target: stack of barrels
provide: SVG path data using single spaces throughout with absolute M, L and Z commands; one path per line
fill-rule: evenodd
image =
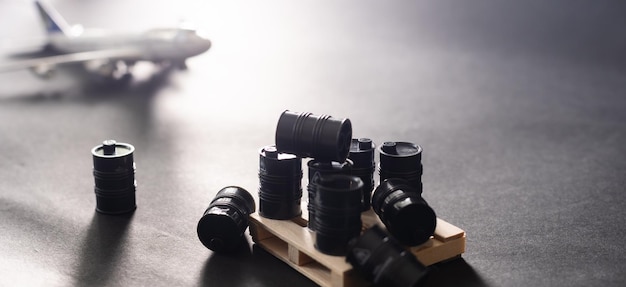
M 349 119 L 286 110 L 280 116 L 276 129 L 275 144 L 266 146 L 259 150 L 259 216 L 276 220 L 290 220 L 302 216 L 301 200 L 303 195 L 302 183 L 302 159 L 308 158 L 307 208 L 308 212 L 308 227 L 315 235 L 315 248 L 324 254 L 342 256 L 373 283 L 383 286 L 415 286 L 422 282 L 428 270 L 405 248 L 423 244 L 433 235 L 436 225 L 436 215 L 421 195 L 423 189 L 421 179 L 423 170 L 421 162 L 422 147 L 410 142 L 385 142 L 377 149 L 375 144 L 370 138 L 352 138 L 352 125 Z M 198 224 L 198 235 L 205 246 L 216 251 L 232 249 L 226 242 L 232 242 L 235 237 L 241 237 L 247 225 L 247 215 L 256 211 L 254 201 L 248 192 L 238 187 L 227 187 L 219 192 Z M 361 212 L 374 210 L 385 226 L 386 231 L 376 225 L 362 233 Z M 374 173 L 376 169 L 375 154 L 376 149 L 380 155 L 379 172 L 380 184 L 375 186 Z M 235 236 L 227 236 L 226 228 Z
M 405 247 L 420 245 L 427 241 L 434 232 L 436 225 L 436 214 L 421 196 L 423 188 L 421 178 L 423 171 L 421 161 L 422 147 L 410 142 L 384 142 L 378 149 L 380 156 L 379 170 L 380 184 L 375 186 L 374 172 L 376 168 L 375 156 L 376 144 L 369 138 L 352 138 L 352 122 L 346 118 L 336 118 L 326 115 L 285 111 L 280 116 L 276 129 L 275 144 L 261 149 L 259 175 L 259 214 L 266 218 L 288 220 L 301 215 L 300 203 L 302 194 L 301 180 L 302 176 L 301 159 L 309 157 L 307 192 L 308 226 L 315 234 L 315 248 L 325 254 L 343 256 L 374 283 L 386 286 L 415 286 L 425 277 L 426 270 Z M 361 234 L 362 223 L 360 214 L 372 208 L 384 224 L 389 234 L 376 226 Z

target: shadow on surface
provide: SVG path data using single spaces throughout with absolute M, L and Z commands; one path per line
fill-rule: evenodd
M 74 286 L 91 286 L 95 285 L 102 286 L 106 285 L 115 275 L 118 270 L 118 264 L 122 256 L 122 248 L 127 237 L 127 231 L 134 213 L 113 216 L 100 214 L 95 212 L 83 243 L 81 249 L 80 261 L 74 275 L 75 279 Z
M 252 252 L 249 248 L 250 244 L 246 237 L 245 242 L 242 249 L 233 254 L 224 254 L 212 253 L 207 260 L 200 276 L 199 286 L 317 286 L 317 285 L 281 261 L 265 251 L 256 244 L 252 244 Z
M 43 127 L 51 123 L 57 123 L 48 127 L 53 131 L 60 124 L 68 131 L 74 128 L 76 132 L 99 127 L 103 133 L 109 131 L 110 135 L 118 132 L 133 131 L 132 135 L 138 138 L 132 143 L 139 145 L 152 130 L 154 117 L 155 98 L 159 96 L 161 91 L 170 87 L 176 88 L 178 81 L 171 78 L 169 70 L 151 74 L 148 79 L 137 79 L 126 84 L 120 83 L 109 85 L 101 83 L 95 83 L 88 79 L 72 81 L 76 83 L 64 83 L 54 89 L 47 89 L 45 84 L 38 80 L 31 83 L 18 83 L 26 90 L 3 95 L 0 88 L 0 120 L 11 121 L 24 118 L 27 123 Z M 128 129 L 120 128 L 115 125 L 126 125 Z M 46 121 L 47 117 L 51 117 L 50 121 Z
M 112 99 L 136 95 L 151 96 L 155 94 L 161 89 L 171 83 L 170 79 L 171 75 L 177 68 L 167 65 L 159 66 L 155 64 L 139 75 L 129 75 L 116 80 L 100 76 L 93 72 L 88 72 L 80 65 L 68 65 L 57 71 L 48 78 L 40 78 L 34 75 L 29 75 L 33 78 L 25 80 L 21 78 L 19 83 L 14 83 L 24 88 L 9 89 L 8 92 L 0 90 L 0 101 L 13 102 L 34 103 L 55 100 L 68 100 L 80 102 L 91 103 Z M 12 79 L 1 78 L 0 82 L 13 83 Z
M 432 267 L 430 274 L 424 283 L 424 286 L 474 286 L 478 287 L 483 286 L 489 286 L 471 266 L 462 258 L 458 258 L 453 260 L 437 264 Z
M 242 286 L 246 284 L 242 283 L 244 275 L 242 269 L 249 262 L 252 255 L 249 242 L 246 237 L 241 237 L 240 248 L 228 253 L 218 253 L 212 252 L 206 262 L 201 275 L 199 285 L 202 286 L 212 286 L 221 285 L 228 281 L 228 286 Z

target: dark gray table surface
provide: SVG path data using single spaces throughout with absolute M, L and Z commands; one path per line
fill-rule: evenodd
M 138 66 L 135 83 L 125 89 L 107 88 L 63 69 L 50 80 L 40 80 L 26 71 L 0 74 L 0 286 L 311 286 L 315 284 L 248 241 L 251 247 L 231 256 L 213 254 L 199 243 L 195 224 L 219 188 L 237 184 L 257 195 L 258 148 L 272 143 L 279 114 L 286 109 L 351 118 L 354 136 L 372 138 L 377 144 L 390 140 L 414 141 L 423 147 L 424 196 L 439 216 L 467 231 L 467 247 L 462 259 L 437 266 L 426 286 L 624 286 L 626 282 L 626 226 L 626 5 L 620 1 L 424 1 L 389 3 L 381 1 L 274 1 L 270 2 L 206 1 L 61 1 L 50 1 L 70 22 L 92 27 L 137 31 L 154 26 L 176 25 L 181 18 L 197 24 L 214 42 L 210 51 L 188 61 L 189 70 L 151 76 L 149 65 Z M 131 216 L 105 216 L 96 214 L 90 149 L 108 137 L 135 145 L 138 210 Z M 0 1 L 0 49 L 12 48 L 19 42 L 35 42 L 45 35 L 30 1 Z

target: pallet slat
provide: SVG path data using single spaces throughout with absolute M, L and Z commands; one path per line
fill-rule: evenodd
M 434 237 L 439 240 L 443 242 L 447 242 L 447 241 L 463 237 L 465 233 L 463 230 L 445 221 L 438 218 L 436 228 L 434 233 Z

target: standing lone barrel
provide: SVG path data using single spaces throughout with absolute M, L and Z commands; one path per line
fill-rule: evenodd
M 121 214 L 131 212 L 136 209 L 135 190 L 136 192 L 136 182 L 134 177 L 135 171 L 135 165 L 133 157 L 133 153 L 135 149 L 132 145 L 125 143 L 119 143 L 114 140 L 105 140 L 102 145 L 97 146 L 92 149 L 93 163 L 93 173 L 95 182 L 96 206 L 96 211 L 105 214 Z

